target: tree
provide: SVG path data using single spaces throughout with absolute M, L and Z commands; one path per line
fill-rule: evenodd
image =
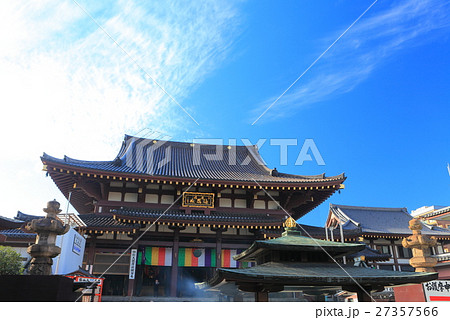
M 0 275 L 17 275 L 23 273 L 23 268 L 20 254 L 15 251 L 10 247 L 0 246 Z

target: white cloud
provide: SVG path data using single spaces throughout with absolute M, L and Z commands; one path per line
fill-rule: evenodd
M 450 11 L 450 2 L 427 0 L 406 1 L 389 3 L 388 9 L 381 9 L 382 2 L 378 3 L 334 45 L 308 73 L 263 116 L 258 122 L 263 122 L 292 115 L 297 110 L 310 107 L 315 103 L 329 99 L 338 94 L 342 94 L 350 91 L 370 76 L 371 72 L 402 50 L 423 44 L 437 39 L 449 30 L 450 22 L 448 18 Z M 252 121 L 277 99 L 277 95 L 268 99 L 252 110 Z M 339 30 L 330 37 L 322 40 L 321 48 L 326 49 L 343 31 Z M 300 74 L 304 70 L 298 70 Z M 318 51 L 317 56 L 322 53 Z
M 93 160 L 108 160 L 114 157 L 125 133 L 135 133 L 146 127 L 158 130 L 178 138 L 184 138 L 186 130 L 200 130 L 194 122 L 153 83 L 146 73 L 155 78 L 179 103 L 220 64 L 227 55 L 239 22 L 238 12 L 232 3 L 218 1 L 192 2 L 177 1 L 168 3 L 158 1 L 137 3 L 128 1 L 106 2 L 78 1 L 98 22 L 145 71 L 141 70 L 73 1 L 43 1 L 5 1 L 0 4 L 0 36 L 2 40 L 0 54 L 0 79 L 2 114 L 0 121 L 4 153 L 0 161 L 3 172 L 0 193 L 10 199 L 1 215 L 12 215 L 18 209 L 26 211 L 32 205 L 38 209 L 50 199 L 33 199 L 31 204 L 19 203 L 24 197 L 16 195 L 27 183 L 36 187 L 40 183 L 52 184 L 47 178 L 43 183 L 43 173 L 34 171 L 40 162 L 39 157 L 44 151 L 59 158 L 64 154 L 77 158 Z M 195 119 L 195 111 L 184 105 L 187 110 Z M 54 192 L 53 187 L 49 187 L 49 192 Z

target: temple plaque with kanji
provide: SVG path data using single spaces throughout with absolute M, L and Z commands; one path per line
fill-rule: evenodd
M 188 192 L 184 192 L 183 195 L 183 199 L 182 206 L 185 207 L 210 208 L 214 208 L 214 193 L 210 193 Z

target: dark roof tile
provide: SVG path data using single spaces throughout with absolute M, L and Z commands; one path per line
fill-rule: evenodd
M 235 146 L 231 147 L 220 145 L 193 144 L 181 142 L 164 141 L 140 138 L 126 135 L 121 148 L 115 160 L 111 161 L 85 161 L 70 158 L 66 156 L 62 159 L 52 157 L 44 153 L 42 161 L 49 161 L 81 168 L 120 173 L 141 174 L 178 178 L 198 178 L 208 180 L 241 181 L 275 182 L 280 183 L 308 183 L 332 181 L 339 183 L 346 179 L 344 174 L 326 178 L 324 174 L 308 176 L 279 173 L 267 167 L 260 156 L 256 146 Z M 215 154 L 221 155 L 215 158 Z
M 394 234 L 409 235 L 413 232 L 408 228 L 410 220 L 414 218 L 408 213 L 406 208 L 391 208 L 350 206 L 330 204 L 330 210 L 335 215 L 344 223 L 343 230 L 353 230 L 360 228 L 362 233 Z M 434 226 L 423 224 L 422 233 L 428 235 L 450 237 L 450 230 Z

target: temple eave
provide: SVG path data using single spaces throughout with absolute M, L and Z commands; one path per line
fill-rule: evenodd
M 263 278 L 264 284 L 275 284 L 283 283 L 284 285 L 303 286 L 353 286 L 356 282 L 361 285 L 374 285 L 391 286 L 430 281 L 438 278 L 438 273 L 401 272 L 386 270 L 377 270 L 369 268 L 355 267 L 344 267 L 343 269 L 336 265 L 332 266 L 328 265 L 302 263 L 268 263 L 245 269 L 227 269 L 219 268 L 216 275 L 207 283 L 211 288 L 219 284 L 224 280 L 241 283 L 246 282 L 250 283 L 261 282 Z

